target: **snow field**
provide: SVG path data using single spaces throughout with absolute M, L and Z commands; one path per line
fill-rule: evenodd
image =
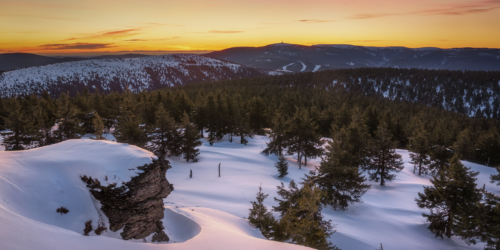
M 101 204 L 93 198 L 79 176 L 85 175 L 100 179 L 103 185 L 126 182 L 138 172 L 137 167 L 151 162 L 152 153 L 134 146 L 108 141 L 98 141 L 87 139 L 71 140 L 40 148 L 18 152 L 0 151 L 0 249 L 40 249 L 44 250 L 61 249 L 181 249 L 310 249 L 304 247 L 266 240 L 259 231 L 242 218 L 208 208 L 167 206 L 164 213 L 165 217 L 163 221 L 170 239 L 169 244 L 145 244 L 140 240 L 123 241 L 118 232 L 105 231 L 100 237 L 93 232 L 87 237 L 82 235 L 85 221 L 92 220 L 94 229 L 100 220 L 107 224 L 107 218 L 99 209 Z M 60 216 L 55 210 L 61 206 L 68 208 L 69 213 Z M 150 242 L 152 234 L 146 238 Z
M 260 184 L 269 196 L 264 202 L 267 207 L 275 206 L 276 188 L 282 180 L 286 186 L 293 178 L 297 183 L 307 173 L 320 163 L 320 159 L 310 160 L 309 165 L 299 170 L 293 156 L 288 156 L 290 174 L 279 180 L 274 164 L 278 158 L 273 155 L 267 156 L 260 154 L 269 138 L 256 135 L 246 146 L 240 144 L 237 138 L 230 144 L 226 138 L 210 147 L 205 139 L 200 149 L 199 163 L 187 163 L 182 158 L 169 158 L 172 168 L 167 171 L 167 179 L 174 184 L 174 190 L 164 201 L 166 207 L 164 223 L 166 232 L 171 239 L 170 244 L 148 244 L 119 240 L 117 233 L 105 233 L 103 237 L 81 237 L 84 222 L 91 218 L 95 224 L 100 219 L 106 221 L 106 217 L 97 213 L 98 202 L 93 201 L 88 191 L 79 177 L 82 173 L 100 178 L 116 174 L 118 179 L 126 181 L 130 176 L 128 169 L 150 162 L 151 153 L 133 146 L 113 142 L 97 141 L 87 139 L 73 140 L 32 150 L 16 152 L 0 152 L 0 249 L 117 249 L 307 249 L 299 246 L 264 240 L 262 234 L 242 218 L 247 216 Z M 397 150 L 405 162 L 405 169 L 397 174 L 396 179 L 382 187 L 371 181 L 372 187 L 362 198 L 364 202 L 349 206 L 348 211 L 335 211 L 329 208 L 323 209 L 323 216 L 335 224 L 337 232 L 329 239 L 341 249 L 372 250 L 383 244 L 385 249 L 483 249 L 483 245 L 468 246 L 456 237 L 442 239 L 434 237 L 421 214 L 429 211 L 419 209 L 414 200 L 429 182 L 430 176 L 413 175 L 413 166 L 409 163 L 409 153 L 404 150 Z M 474 171 L 480 171 L 477 182 L 481 188 L 484 183 L 489 191 L 499 194 L 500 187 L 489 183 L 489 176 L 496 173 L 495 169 L 467 162 L 462 162 Z M 55 209 L 62 205 L 71 211 L 65 215 L 55 214 Z M 221 177 L 218 177 L 218 166 L 221 162 Z M 189 169 L 193 169 L 193 178 L 189 178 Z

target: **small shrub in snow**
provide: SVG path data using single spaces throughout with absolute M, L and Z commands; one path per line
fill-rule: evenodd
M 70 211 L 66 208 L 62 206 L 56 210 L 56 212 L 62 214 L 60 215 L 66 214 Z
M 288 174 L 288 163 L 287 163 L 285 158 L 281 156 L 278 161 L 278 162 L 275 163 L 275 167 L 277 168 L 279 174 L 279 178 L 282 178 Z
M 89 236 L 88 234 L 93 230 L 92 225 L 92 220 L 87 220 L 89 221 L 85 222 L 84 234 L 85 236 Z
M 107 226 L 106 228 L 105 225 L 102 221 L 99 221 L 98 226 L 95 230 L 96 235 L 100 235 L 102 232 L 107 230 Z

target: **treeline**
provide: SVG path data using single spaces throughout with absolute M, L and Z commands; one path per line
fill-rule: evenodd
M 106 131 L 114 131 L 118 140 L 142 146 L 148 143 L 146 128 L 155 124 L 157 119 L 156 113 L 161 105 L 177 124 L 181 124 L 185 113 L 201 136 L 204 130 L 207 134 L 211 144 L 228 134 L 230 141 L 235 137 L 242 143 L 255 134 L 264 134 L 264 128 L 273 128 L 273 131 L 280 131 L 276 124 L 290 126 L 295 122 L 296 131 L 305 134 L 296 136 L 309 137 L 331 137 L 332 133 L 348 126 L 353 121 L 352 114 L 358 112 L 360 121 L 368 128 L 369 137 L 373 137 L 380 124 L 385 124 L 399 148 L 409 148 L 413 139 L 423 137 L 428 147 L 441 147 L 459 152 L 462 158 L 489 165 L 500 164 L 500 125 L 496 120 L 483 117 L 472 117 L 462 114 L 407 101 L 391 100 L 374 95 L 367 95 L 354 93 L 342 87 L 328 88 L 318 83 L 322 77 L 337 71 L 315 74 L 298 74 L 273 77 L 232 80 L 209 83 L 195 84 L 157 91 L 134 94 L 129 91 L 104 95 L 98 91 L 91 93 L 85 88 L 73 98 L 64 93 L 57 99 L 52 99 L 48 93 L 38 96 L 27 96 L 0 100 L 0 127 L 12 130 L 17 139 L 8 139 L 4 142 L 9 149 L 31 148 L 77 137 L 85 133 L 92 133 L 96 130 L 92 122 L 97 113 L 102 120 Z M 304 160 L 314 156 L 315 152 L 304 152 L 308 145 L 299 145 Z M 44 136 L 35 135 L 30 131 L 43 131 Z M 131 117 L 128 122 L 131 127 L 124 130 L 127 117 Z

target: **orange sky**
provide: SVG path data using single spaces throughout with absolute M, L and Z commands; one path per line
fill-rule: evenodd
M 17 52 L 58 55 L 87 55 L 113 53 L 166 53 L 179 51 L 203 52 L 239 46 L 260 46 L 280 42 L 308 45 L 317 44 L 348 44 L 374 46 L 439 47 L 443 48 L 460 47 L 481 47 L 500 48 L 500 0 L 306 0 L 216 0 L 212 1 L 190 0 L 84 0 L 0 0 L 0 53 Z

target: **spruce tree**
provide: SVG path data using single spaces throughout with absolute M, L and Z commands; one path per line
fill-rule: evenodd
M 36 146 L 35 142 L 36 142 L 39 135 L 38 131 L 35 126 L 33 117 L 29 115 L 29 111 L 23 110 L 18 100 L 12 99 L 7 107 L 8 112 L 8 116 L 4 118 L 7 126 L 11 131 L 4 138 L 2 143 L 5 147 L 5 150 L 11 151 L 28 149 L 32 148 Z
M 396 143 L 391 140 L 392 136 L 390 132 L 387 129 L 386 124 L 382 122 L 375 133 L 375 137 L 373 141 L 372 151 L 369 164 L 366 168 L 368 171 L 369 179 L 373 181 L 380 181 L 380 185 L 383 186 L 385 185 L 385 181 L 391 181 L 395 178 L 395 174 L 391 174 L 390 172 L 398 172 L 402 170 L 404 166 L 400 155 L 395 152 Z
M 190 159 L 194 162 L 198 162 L 197 156 L 199 155 L 199 151 L 196 147 L 200 146 L 203 143 L 199 140 L 200 138 L 196 125 L 192 124 L 189 119 L 188 113 L 184 113 L 182 121 L 182 126 L 183 130 L 182 137 L 182 148 L 181 150 L 187 163 Z
M 465 220 L 463 218 L 471 216 L 475 204 L 481 199 L 481 195 L 476 188 L 475 180 L 478 172 L 468 171 L 471 169 L 462 165 L 456 153 L 449 161 L 450 165 L 436 175 L 431 180 L 432 186 L 424 187 L 424 193 L 419 193 L 415 200 L 418 206 L 430 210 L 430 214 L 422 214 L 430 223 L 428 229 L 437 235 L 434 236 L 443 238 L 443 235 L 450 237 L 458 230 L 463 230 L 471 226 L 464 224 Z
M 410 156 L 411 160 L 410 163 L 414 164 L 414 175 L 415 173 L 415 169 L 418 165 L 418 173 L 419 177 L 422 173 L 426 174 L 428 171 L 428 164 L 430 163 L 428 155 L 429 151 L 429 145 L 428 138 L 429 136 L 426 130 L 421 126 L 414 134 L 413 138 L 411 141 L 410 151 L 411 150 Z
M 104 124 L 101 118 L 97 112 L 94 113 L 93 123 L 93 127 L 95 131 L 94 133 L 96 141 L 97 140 L 101 140 L 106 139 L 103 137 L 104 125 Z
M 280 156 L 278 160 L 275 164 L 275 166 L 277 169 L 279 174 L 278 177 L 281 178 L 282 178 L 288 174 L 288 164 L 286 160 L 283 156 Z
M 322 200 L 322 204 L 331 206 L 335 210 L 339 209 L 346 210 L 349 204 L 357 202 L 361 202 L 361 196 L 370 188 L 370 184 L 365 184 L 366 179 L 363 175 L 356 159 L 358 155 L 354 155 L 351 151 L 352 147 L 348 144 L 349 140 L 343 140 L 343 133 L 345 133 L 345 128 L 341 132 L 337 133 L 327 147 L 328 152 L 321 163 L 319 167 L 316 168 L 316 172 L 311 171 L 311 174 L 307 178 L 317 185 L 324 193 Z
M 285 116 L 278 111 L 272 119 L 272 129 L 269 136 L 270 140 L 267 144 L 266 142 L 267 147 L 263 151 L 264 155 L 274 154 L 278 156 L 283 156 L 283 151 L 286 145 L 286 137 L 285 133 L 286 129 L 286 123 Z
M 257 193 L 256 200 L 258 201 L 251 201 L 252 207 L 250 210 L 249 216 L 248 218 L 250 223 L 260 230 L 264 237 L 268 239 L 273 239 L 274 233 L 273 233 L 276 222 L 274 217 L 272 214 L 263 203 L 268 196 L 268 194 L 262 193 L 262 186 L 259 186 L 259 192 Z
M 466 241 L 467 244 L 475 244 L 479 241 L 486 243 L 485 250 L 496 250 L 500 249 L 500 197 L 488 192 L 483 191 L 485 197 L 484 202 L 476 202 L 477 205 L 473 212 L 472 216 L 462 218 L 472 221 L 473 226 L 469 227 L 464 230 L 457 230 L 456 234 Z
M 235 107 L 234 113 L 235 119 L 236 121 L 234 131 L 235 129 L 235 134 L 240 137 L 240 143 L 246 145 L 248 142 L 247 137 L 252 138 L 253 134 L 250 128 L 248 120 L 248 115 L 246 109 L 242 100 L 240 96 L 237 96 L 236 99 L 234 109 Z
M 331 243 L 328 239 L 335 231 L 334 231 L 330 221 L 325 221 L 321 213 L 322 208 L 320 202 L 323 195 L 322 191 L 314 186 L 308 184 L 304 184 L 303 187 L 296 191 L 296 197 L 293 197 L 293 200 L 289 200 L 289 205 L 284 212 L 279 223 L 278 228 L 284 232 L 275 234 L 281 236 L 280 241 L 288 242 L 321 250 L 334 250 L 339 249 Z
M 131 95 L 127 89 L 122 95 L 124 95 L 124 100 L 122 105 L 120 108 L 116 126 L 115 130 L 113 134 L 116 138 L 118 142 L 126 143 L 140 147 L 144 147 L 147 141 L 147 135 L 145 130 L 145 126 L 142 122 L 142 118 L 137 111 L 137 106 Z
M 182 146 L 179 142 L 180 135 L 178 131 L 178 127 L 173 117 L 170 116 L 169 112 L 164 109 L 161 103 L 155 113 L 155 124 L 149 127 L 147 134 L 149 142 L 147 146 L 148 150 L 154 153 L 162 159 L 166 156 L 179 156 L 180 149 Z
M 69 139 L 76 139 L 80 138 L 81 134 L 85 132 L 81 125 L 81 121 L 78 117 L 80 112 L 75 105 L 71 102 L 70 97 L 63 93 L 62 93 L 58 101 L 57 106 L 57 115 L 59 119 L 57 123 L 57 129 L 55 132 L 58 141 L 63 141 Z
M 297 108 L 297 110 L 293 117 L 290 118 L 287 123 L 287 129 L 286 131 L 288 140 L 287 151 L 290 154 L 297 154 L 297 161 L 299 165 L 299 169 L 301 169 L 302 163 L 302 157 L 304 157 L 305 165 L 307 165 L 307 158 L 315 158 L 323 153 L 320 147 L 323 143 L 321 140 L 321 136 L 316 133 L 318 127 L 316 123 L 310 118 L 309 113 L 306 109 L 302 108 Z
M 47 91 L 44 91 L 40 99 L 38 99 L 37 107 L 36 112 L 36 126 L 40 131 L 41 135 L 39 143 L 41 147 L 42 146 L 49 145 L 57 142 L 55 136 L 53 132 L 53 128 L 55 124 L 56 118 L 56 107 L 54 102 L 50 96 Z
M 459 154 L 463 157 L 467 158 L 471 156 L 473 151 L 473 143 L 471 142 L 471 138 L 469 129 L 463 129 L 458 135 L 455 142 L 453 143 L 452 148 L 455 152 Z
M 445 169 L 449 164 L 449 160 L 453 155 L 452 151 L 441 145 L 436 145 L 430 152 L 430 160 L 429 169 L 432 174 L 434 174 L 440 171 Z

